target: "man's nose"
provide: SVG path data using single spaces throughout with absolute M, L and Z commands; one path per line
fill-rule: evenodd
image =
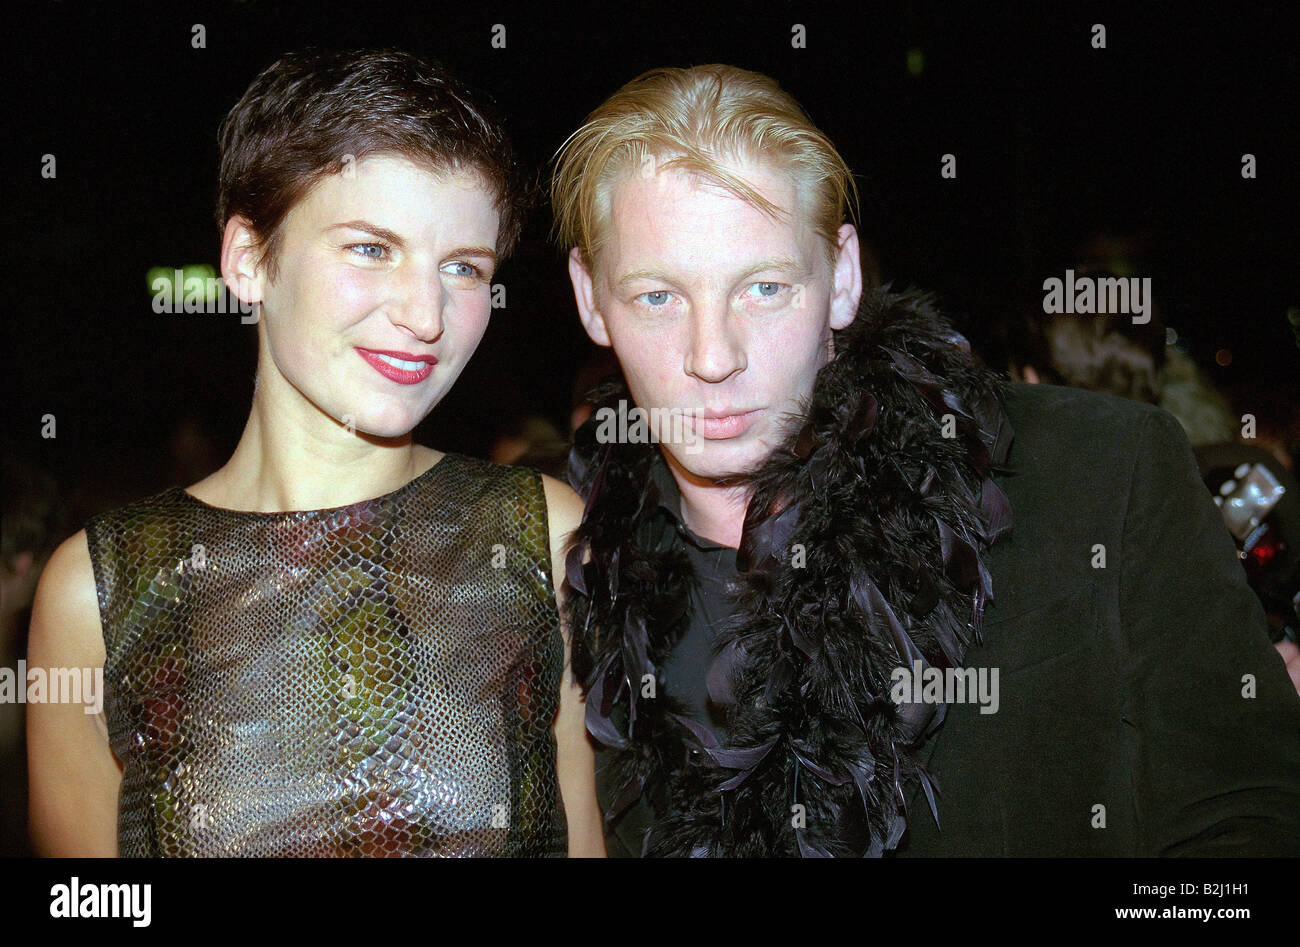
M 686 373 L 709 383 L 721 382 L 748 366 L 742 335 L 728 306 L 723 300 L 698 307 L 693 316 L 684 369 Z

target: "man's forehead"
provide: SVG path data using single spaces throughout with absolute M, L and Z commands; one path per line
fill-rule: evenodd
M 606 255 L 618 270 L 638 263 L 634 258 L 646 256 L 686 262 L 704 250 L 712 260 L 789 259 L 817 253 L 817 238 L 811 226 L 799 184 L 794 176 L 770 162 L 727 164 L 725 168 L 777 208 L 775 214 L 755 204 L 714 177 L 689 168 L 660 166 L 651 173 L 635 172 L 626 175 L 611 189 L 608 210 L 609 236 Z
M 736 202 L 737 206 L 762 210 L 748 200 L 743 192 L 732 187 L 732 182 L 739 182 L 788 215 L 796 218 L 803 209 L 803 189 L 796 175 L 770 158 L 732 158 L 716 161 L 717 174 L 711 169 L 683 162 L 681 156 L 658 157 L 646 155 L 642 161 L 630 163 L 616 178 L 608 194 L 611 213 L 618 213 L 619 206 L 628 204 L 629 199 L 674 200 L 691 202 L 708 201 Z

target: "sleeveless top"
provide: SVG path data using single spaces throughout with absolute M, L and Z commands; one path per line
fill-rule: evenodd
M 556 775 L 555 721 L 564 655 L 552 580 L 545 495 L 539 473 L 449 453 L 426 472 L 390 494 L 335 509 L 268 513 L 212 508 L 178 487 L 90 519 L 86 528 L 105 640 L 105 712 L 112 749 L 123 765 L 118 830 L 121 856 L 564 856 L 567 840 Z

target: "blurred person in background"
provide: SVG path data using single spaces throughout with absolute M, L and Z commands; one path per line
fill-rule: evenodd
M 1193 447 L 1233 439 L 1237 430 L 1230 404 L 1189 357 L 1167 343 L 1167 331 L 1158 305 L 1153 302 L 1149 321 L 1136 324 L 1128 313 L 1046 313 L 1034 306 L 1026 310 L 1009 336 L 1012 377 L 1034 384 L 1047 383 L 1105 393 L 1162 407 L 1178 419 Z M 1077 278 L 1121 278 L 1127 272 L 1084 262 L 1073 267 Z
M 1265 607 L 1271 634 L 1300 693 L 1300 656 L 1295 629 L 1300 623 L 1300 498 L 1296 483 L 1283 461 L 1285 451 L 1266 450 L 1277 442 L 1240 444 L 1241 426 L 1226 397 L 1215 389 L 1193 360 L 1167 341 L 1168 332 L 1153 302 L 1150 321 L 1136 324 L 1128 313 L 1046 313 L 1032 308 L 1026 311 L 1010 338 L 1013 377 L 1032 384 L 1047 383 L 1084 389 L 1159 406 L 1178 419 L 1194 449 L 1202 476 L 1226 518 L 1249 582 Z M 1131 271 L 1127 266 L 1111 269 L 1084 262 L 1073 267 L 1077 277 L 1116 278 Z M 1232 512 L 1249 506 L 1249 512 L 1234 518 Z
M 56 482 L 48 474 L 4 449 L 2 483 L 0 487 L 3 509 L 0 520 L 0 667 L 15 672 L 15 686 L 22 686 L 17 679 L 18 660 L 25 659 L 30 611 L 39 578 L 52 552 L 67 536 L 67 518 Z M 25 705 L 7 695 L 0 703 L 0 855 L 24 855 L 30 853 L 27 826 L 27 774 L 24 733 Z
M 553 477 L 562 477 L 566 468 L 570 442 L 549 419 L 538 416 L 527 416 L 518 419 L 508 425 L 492 444 L 488 459 L 497 464 L 531 467 Z

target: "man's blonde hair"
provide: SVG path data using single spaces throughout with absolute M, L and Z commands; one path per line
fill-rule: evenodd
M 782 211 L 725 166 L 729 162 L 756 160 L 773 162 L 794 176 L 807 200 L 811 227 L 826 240 L 828 260 L 833 260 L 838 241 L 837 230 L 854 211 L 858 194 L 852 173 L 829 139 L 815 127 L 797 102 L 770 77 L 728 65 L 714 64 L 687 68 L 660 68 L 645 73 L 628 83 L 597 108 L 557 152 L 551 186 L 557 240 L 566 248 L 577 247 L 589 268 L 608 237 L 611 189 L 632 169 L 677 167 L 700 174 L 770 215 L 779 216 Z

